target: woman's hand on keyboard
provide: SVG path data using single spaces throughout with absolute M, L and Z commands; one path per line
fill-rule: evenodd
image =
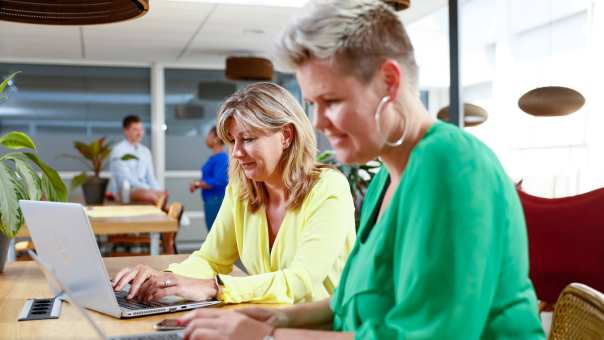
M 194 301 L 204 301 L 216 297 L 217 293 L 217 288 L 213 279 L 194 279 L 176 275 L 172 273 L 163 272 L 156 275 L 149 277 L 142 285 L 138 291 L 136 298 L 142 301 L 156 301 L 166 296 L 176 295 L 183 298 Z
M 128 295 L 128 299 L 132 299 L 138 295 L 140 288 L 147 280 L 160 274 L 160 272 L 146 265 L 139 264 L 132 268 L 127 267 L 119 271 L 115 277 L 113 281 L 113 287 L 114 291 L 121 291 L 129 282 L 131 285 L 130 290 Z

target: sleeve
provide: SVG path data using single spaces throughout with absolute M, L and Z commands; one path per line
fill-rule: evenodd
M 347 239 L 354 239 L 354 206 L 349 188 L 345 178 L 340 174 L 330 176 L 330 180 L 323 183 L 309 194 L 305 223 L 298 243 L 295 257 L 288 267 L 279 271 L 244 277 L 237 277 L 226 275 L 220 275 L 224 285 L 220 299 L 229 303 L 251 302 L 256 303 L 284 303 L 291 304 L 311 300 L 313 287 L 322 285 L 338 258 L 343 252 Z
M 501 267 L 501 247 L 498 240 L 501 236 L 498 230 L 500 223 L 506 223 L 507 208 L 497 181 L 493 176 L 484 176 L 493 170 L 480 164 L 454 163 L 453 168 L 448 164 L 422 160 L 420 174 L 411 182 L 406 197 L 395 197 L 399 209 L 396 219 L 398 227 L 392 241 L 393 251 L 392 267 L 395 304 L 383 318 L 366 320 L 355 333 L 356 339 L 479 339 L 484 329 L 495 294 Z
M 225 274 L 230 273 L 235 262 L 239 257 L 236 240 L 233 212 L 233 207 L 237 196 L 229 186 L 226 191 L 225 197 L 222 203 L 213 226 L 206 238 L 200 249 L 191 254 L 187 259 L 180 263 L 169 264 L 168 270 L 178 275 L 195 278 L 204 279 L 210 278 L 218 273 Z
M 160 190 L 161 188 L 155 176 L 154 171 L 152 159 L 152 155 L 148 149 L 146 149 L 148 157 L 147 156 L 146 164 L 145 179 L 148 187 L 155 190 Z
M 124 181 L 128 181 L 132 187 L 146 188 L 148 186 L 146 184 L 138 180 L 136 176 L 132 172 L 126 165 L 126 162 L 133 162 L 137 160 L 122 161 L 121 158 L 124 154 L 119 147 L 113 149 L 110 158 L 110 170 L 114 179 L 115 183 L 114 189 L 118 191 L 120 190 Z
M 226 157 L 224 158 L 222 157 L 211 160 L 212 171 L 208 171 L 203 173 L 203 181 L 212 187 L 219 186 L 223 186 L 227 185 L 228 181 L 228 161 Z

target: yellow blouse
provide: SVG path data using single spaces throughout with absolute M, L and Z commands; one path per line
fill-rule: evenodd
M 347 179 L 336 170 L 325 168 L 299 209 L 286 211 L 271 252 L 269 245 L 268 226 L 265 209 L 261 208 L 253 213 L 249 211 L 247 202 L 238 199 L 237 188 L 229 185 L 219 212 L 212 228 L 201 248 L 184 261 L 170 265 L 167 269 L 179 275 L 196 278 L 210 278 L 219 273 L 224 285 L 218 298 L 227 303 L 253 302 L 258 303 L 294 303 L 316 301 L 330 296 L 339 282 L 344 265 L 355 241 L 354 206 Z M 232 271 L 233 264 L 239 257 L 250 275 L 243 277 L 225 275 Z

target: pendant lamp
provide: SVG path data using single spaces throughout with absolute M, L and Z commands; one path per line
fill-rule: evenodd
M 524 94 L 518 101 L 518 106 L 526 113 L 536 116 L 561 116 L 570 114 L 580 109 L 585 103 L 585 99 L 582 94 L 575 90 L 567 87 L 555 86 L 548 86 L 533 89 Z
M 75 25 L 79 26 L 84 25 L 112 23 L 131 19 L 142 16 L 148 12 L 149 8 L 149 0 L 106 0 L 102 1 L 94 0 L 67 0 L 53 1 L 31 0 L 2 0 L 0 3 L 0 20 L 24 23 L 36 24 L 59 25 Z
M 226 60 L 226 65 L 225 74 L 226 78 L 233 80 L 256 81 L 268 81 L 272 80 L 273 74 L 273 64 L 269 59 L 258 57 L 228 57 Z
M 410 0 L 382 0 L 386 3 L 390 5 L 394 8 L 395 11 L 399 11 L 407 9 L 410 7 Z
M 479 125 L 486 121 L 488 117 L 487 111 L 483 108 L 479 106 L 472 104 L 468 103 L 464 103 L 464 127 L 470 127 Z M 437 118 L 444 121 L 448 121 L 448 115 L 449 105 L 439 110 L 437 114 Z

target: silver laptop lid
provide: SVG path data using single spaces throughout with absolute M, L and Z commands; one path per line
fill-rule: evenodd
M 25 220 L 39 257 L 52 267 L 56 275 L 71 293 L 71 297 L 83 306 L 118 318 L 122 315 L 110 283 L 110 279 L 105 267 L 87 216 L 81 204 L 20 200 L 19 203 L 24 215 Z
M 73 305 L 74 305 L 81 315 L 85 318 L 95 331 L 99 338 L 103 339 L 107 339 L 107 338 L 103 331 L 75 300 L 71 299 L 71 293 L 69 289 L 61 283 L 61 282 L 56 276 L 52 267 L 47 264 L 32 251 L 28 250 L 29 255 L 39 266 L 47 280 L 48 283 L 51 289 L 58 289 L 60 296 L 56 298 L 67 299 Z

